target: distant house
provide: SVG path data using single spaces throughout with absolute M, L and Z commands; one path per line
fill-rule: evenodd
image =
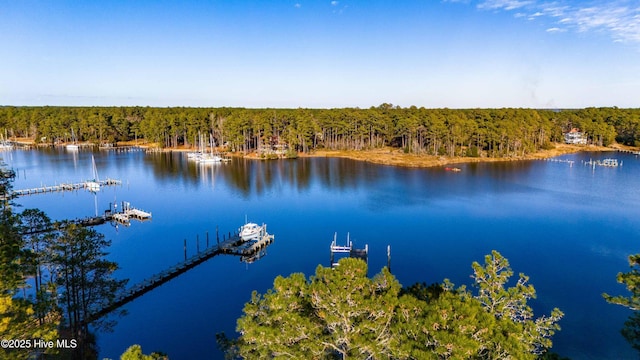
M 564 133 L 564 137 L 566 145 L 567 144 L 586 144 L 587 142 L 587 138 L 586 134 L 582 133 L 579 128 L 573 128 L 568 132 Z

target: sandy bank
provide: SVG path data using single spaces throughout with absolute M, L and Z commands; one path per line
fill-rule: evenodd
M 624 148 L 621 146 L 613 147 L 584 146 L 561 144 L 556 144 L 554 149 L 544 150 L 523 156 L 502 158 L 470 157 L 456 157 L 410 154 L 406 154 L 401 150 L 390 148 L 358 151 L 352 150 L 339 151 L 323 150 L 319 150 L 309 154 L 300 154 L 299 157 L 337 157 L 369 162 L 377 164 L 407 167 L 432 167 L 443 166 L 466 163 L 491 162 L 512 161 L 542 159 L 554 157 L 565 154 L 583 151 L 613 151 Z M 244 157 L 249 158 L 259 159 L 258 155 L 253 153 Z
M 583 151 L 604 151 L 627 150 L 637 151 L 639 149 L 617 144 L 607 147 L 588 145 L 555 144 L 554 149 L 544 150 L 523 156 L 518 156 L 502 158 L 470 157 L 460 157 L 438 156 L 418 154 L 408 154 L 399 149 L 387 148 L 368 150 L 318 150 L 308 154 L 299 153 L 299 157 L 339 157 L 385 165 L 408 167 L 433 167 L 467 163 L 490 162 L 513 161 L 543 159 Z M 259 160 L 261 159 L 257 153 L 229 153 L 227 155 Z M 189 147 L 181 147 L 179 148 L 166 148 L 159 151 L 194 151 Z M 138 142 L 138 146 L 153 149 L 158 149 L 157 144 L 142 144 Z M 17 139 L 17 142 L 24 144 L 33 144 L 33 139 Z M 119 146 L 127 146 L 136 145 L 134 141 L 118 143 Z

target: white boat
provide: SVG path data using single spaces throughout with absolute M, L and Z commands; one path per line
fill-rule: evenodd
M 199 132 L 198 137 L 198 150 L 196 151 L 188 152 L 187 155 L 187 159 L 197 161 L 195 162 L 200 162 L 200 160 L 205 153 L 205 148 L 204 148 L 202 135 Z
M 8 150 L 12 150 L 13 149 L 13 145 L 10 142 L 6 141 L 0 141 L 0 151 Z
M 3 136 L 0 135 L 0 151 L 8 150 L 12 150 L 14 146 L 13 145 L 9 140 L 6 130 L 5 128 L 5 135 Z
M 223 159 L 218 153 L 214 153 L 215 144 L 215 140 L 213 139 L 213 135 L 210 135 L 210 140 L 211 152 L 209 153 L 205 153 L 204 151 L 204 147 L 199 157 L 196 158 L 196 161 L 201 164 L 207 164 L 220 163 L 224 160 Z
M 260 226 L 255 223 L 245 223 L 240 229 L 239 234 L 242 241 L 258 240 L 262 236 L 265 225 Z
M 100 190 L 100 184 L 98 176 L 97 169 L 93 155 L 92 156 L 92 169 L 94 178 L 91 180 L 85 181 L 85 186 L 89 191 L 94 192 L 99 192 Z
M 88 190 L 92 192 L 99 192 L 100 190 L 100 184 L 99 182 L 90 180 L 85 182 L 85 185 Z
M 219 155 L 211 154 L 203 154 L 196 160 L 200 163 L 205 164 L 216 163 L 220 163 L 224 160 Z
M 202 154 L 202 153 L 198 151 L 196 152 L 188 152 L 187 154 L 187 158 L 191 160 L 196 160 L 203 155 Z
M 77 140 L 74 133 L 73 129 L 71 129 L 71 139 L 73 142 L 74 143 L 68 144 L 65 146 L 67 150 L 76 151 L 80 148 L 79 147 L 77 144 Z

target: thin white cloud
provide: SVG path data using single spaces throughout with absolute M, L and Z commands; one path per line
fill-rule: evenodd
M 295 6 L 293 7 L 297 8 L 301 8 L 302 5 L 299 3 L 297 3 L 293 5 Z
M 556 2 L 552 3 L 546 4 L 542 4 L 541 9 L 541 10 L 545 15 L 556 18 L 565 16 L 566 12 L 570 11 L 570 7 L 566 5 L 561 5 Z
M 557 27 L 552 27 L 554 28 L 549 28 L 545 31 L 550 33 L 565 32 L 566 30 L 567 29 L 562 29 Z
M 507 11 L 518 10 L 513 16 L 530 20 L 548 18 L 555 24 L 563 26 L 552 26 L 546 31 L 551 32 L 560 31 L 555 29 L 571 30 L 584 33 L 589 32 L 600 32 L 609 34 L 615 42 L 640 42 L 640 7 L 637 0 L 592 0 L 588 1 L 568 0 L 482 0 L 478 3 L 477 8 L 483 10 Z
M 337 1 L 331 1 L 331 5 L 334 6 L 336 6 L 340 3 Z
M 478 5 L 478 8 L 483 9 L 499 10 L 501 9 L 508 10 L 513 10 L 525 7 L 533 4 L 535 2 L 531 0 L 486 0 Z

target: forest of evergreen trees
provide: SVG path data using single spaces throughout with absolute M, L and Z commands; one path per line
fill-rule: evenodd
M 429 109 L 413 107 L 403 108 L 387 104 L 367 109 L 349 108 L 331 109 L 166 108 L 132 107 L 0 107 L 0 131 L 3 136 L 34 139 L 38 143 L 54 144 L 71 140 L 72 134 L 80 141 L 108 143 L 138 139 L 164 147 L 194 146 L 200 133 L 204 139 L 214 138 L 216 145 L 227 145 L 229 150 L 250 152 L 276 145 L 285 145 L 295 151 L 310 152 L 319 149 L 361 150 L 390 146 L 412 153 L 455 156 L 490 157 L 508 157 L 519 156 L 549 147 L 552 142 L 563 142 L 562 133 L 576 127 L 587 134 L 589 144 L 606 146 L 614 142 L 640 147 L 640 109 L 594 108 L 567 110 L 515 109 Z

